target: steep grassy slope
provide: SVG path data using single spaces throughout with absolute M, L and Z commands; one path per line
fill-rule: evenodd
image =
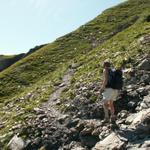
M 114 35 L 135 23 L 138 19 L 140 14 L 148 8 L 149 1 L 135 1 L 131 0 L 131 2 L 128 2 L 123 5 L 109 9 L 92 21 L 85 25 L 81 27 L 77 30 L 65 36 L 60 38 L 53 43 L 46 46 L 42 48 L 36 53 L 22 60 L 14 65 L 9 69 L 0 74 L 0 81 L 1 79 L 0 88 L 0 96 L 4 99 L 5 96 L 13 96 L 25 90 L 22 88 L 18 88 L 18 86 L 28 87 L 31 84 L 35 83 L 42 77 L 55 70 L 60 63 L 66 63 L 78 56 L 86 54 L 88 51 L 92 50 L 93 46 L 97 46 L 97 44 L 101 43 L 107 39 L 111 38 Z
M 4 122 L 4 126 L 1 130 L 0 133 L 3 134 L 14 125 L 14 122 L 23 122 L 23 119 L 32 114 L 32 109 L 37 106 L 40 102 L 48 99 L 49 95 L 54 89 L 54 85 L 59 82 L 60 82 L 64 73 L 72 63 L 81 64 L 72 78 L 71 90 L 64 92 L 64 99 L 73 95 L 75 82 L 81 81 L 84 83 L 99 79 L 102 63 L 104 59 L 109 57 L 114 63 L 116 66 L 122 63 L 122 62 L 132 60 L 127 64 L 129 65 L 137 56 L 149 52 L 150 45 L 140 46 L 138 39 L 150 32 L 149 11 L 150 13 L 150 0 L 131 0 L 118 6 L 112 8 L 105 11 L 99 16 L 85 25 L 81 26 L 80 28 L 73 32 L 60 38 L 53 42 L 43 47 L 36 52 L 19 61 L 4 71 L 0 73 L 0 111 L 1 121 Z
M 150 54 L 150 43 L 146 43 L 142 45 L 140 42 L 140 37 L 148 34 L 149 36 L 150 30 L 150 23 L 148 22 L 139 21 L 131 27 L 123 31 L 105 42 L 100 46 L 94 49 L 85 56 L 80 57 L 78 61 L 79 64 L 82 64 L 77 70 L 73 77 L 72 78 L 72 85 L 65 90 L 62 94 L 62 106 L 64 101 L 69 100 L 74 98 L 75 96 L 76 83 L 85 85 L 92 82 L 101 80 L 100 79 L 100 74 L 102 73 L 102 69 L 103 61 L 108 58 L 109 58 L 114 65 L 115 67 L 119 67 L 123 65 L 125 65 L 125 67 L 132 67 L 132 65 L 136 62 L 136 58 L 141 57 L 147 54 Z M 94 98 L 96 100 L 97 98 L 98 97 Z

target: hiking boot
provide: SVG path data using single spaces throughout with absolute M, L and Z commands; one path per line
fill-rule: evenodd
M 114 124 L 116 120 L 116 116 L 111 116 L 110 121 L 110 122 Z
M 109 118 L 107 117 L 106 116 L 102 122 L 104 123 L 108 123 L 109 122 Z
M 111 126 L 109 126 L 112 131 L 119 130 L 119 126 L 115 123 L 111 124 L 109 125 Z

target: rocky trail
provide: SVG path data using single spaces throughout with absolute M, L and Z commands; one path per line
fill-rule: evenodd
M 125 149 L 134 150 L 138 149 L 141 150 L 150 150 L 150 70 L 149 66 L 150 60 L 149 54 L 141 59 L 137 60 L 137 63 L 135 64 L 136 68 L 125 69 L 124 89 L 118 99 L 114 104 L 116 109 L 117 119 L 115 124 L 107 123 L 103 123 L 103 118 L 104 114 L 102 104 L 100 99 L 99 101 L 99 92 L 100 84 L 99 82 L 95 82 L 85 85 L 82 84 L 82 81 L 76 85 L 78 87 L 75 91 L 75 98 L 66 103 L 68 107 L 65 113 L 63 114 L 58 110 L 54 107 L 59 103 L 59 97 L 61 93 L 70 83 L 70 79 L 75 70 L 69 69 L 64 76 L 61 84 L 57 86 L 55 92 L 50 96 L 49 101 L 43 104 L 39 108 L 35 108 L 36 116 L 35 118 L 30 118 L 28 121 L 26 126 L 21 129 L 19 136 L 24 135 L 27 137 L 23 141 L 22 147 L 26 150 L 107 150 L 127 150 Z M 97 100 L 96 102 L 92 100 L 93 98 L 93 93 Z M 12 149 L 15 150 L 21 150 L 19 149 Z
M 63 114 L 61 113 L 60 112 L 57 108 L 56 110 L 56 105 L 60 103 L 59 99 L 60 97 L 61 92 L 68 86 L 69 86 L 70 82 L 70 79 L 74 71 L 73 69 L 68 69 L 63 77 L 61 84 L 57 85 L 55 89 L 56 89 L 50 96 L 49 100 L 45 103 L 41 105 L 43 106 L 40 106 L 39 110 L 44 110 L 47 115 L 51 117 L 56 119 L 57 118 L 63 117 Z

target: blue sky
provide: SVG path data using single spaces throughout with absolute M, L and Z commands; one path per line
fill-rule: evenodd
M 76 29 L 80 26 L 84 24 L 94 18 L 98 15 L 104 10 L 110 7 L 122 2 L 124 0 L 0 0 L 0 54 L 17 54 L 25 52 L 37 45 L 42 45 L 40 44 L 48 43 L 53 41 L 57 38 Z

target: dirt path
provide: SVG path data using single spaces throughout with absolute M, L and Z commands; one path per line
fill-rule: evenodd
M 74 72 L 74 70 L 72 69 L 68 69 L 64 76 L 62 80 L 62 83 L 56 87 L 56 89 L 50 96 L 49 100 L 40 107 L 40 109 L 44 110 L 46 114 L 50 117 L 54 118 L 58 118 L 63 116 L 63 114 L 58 111 L 55 106 L 56 106 L 56 105 L 59 101 L 60 95 L 63 90 L 68 86 L 70 85 L 70 81 L 71 77 Z

